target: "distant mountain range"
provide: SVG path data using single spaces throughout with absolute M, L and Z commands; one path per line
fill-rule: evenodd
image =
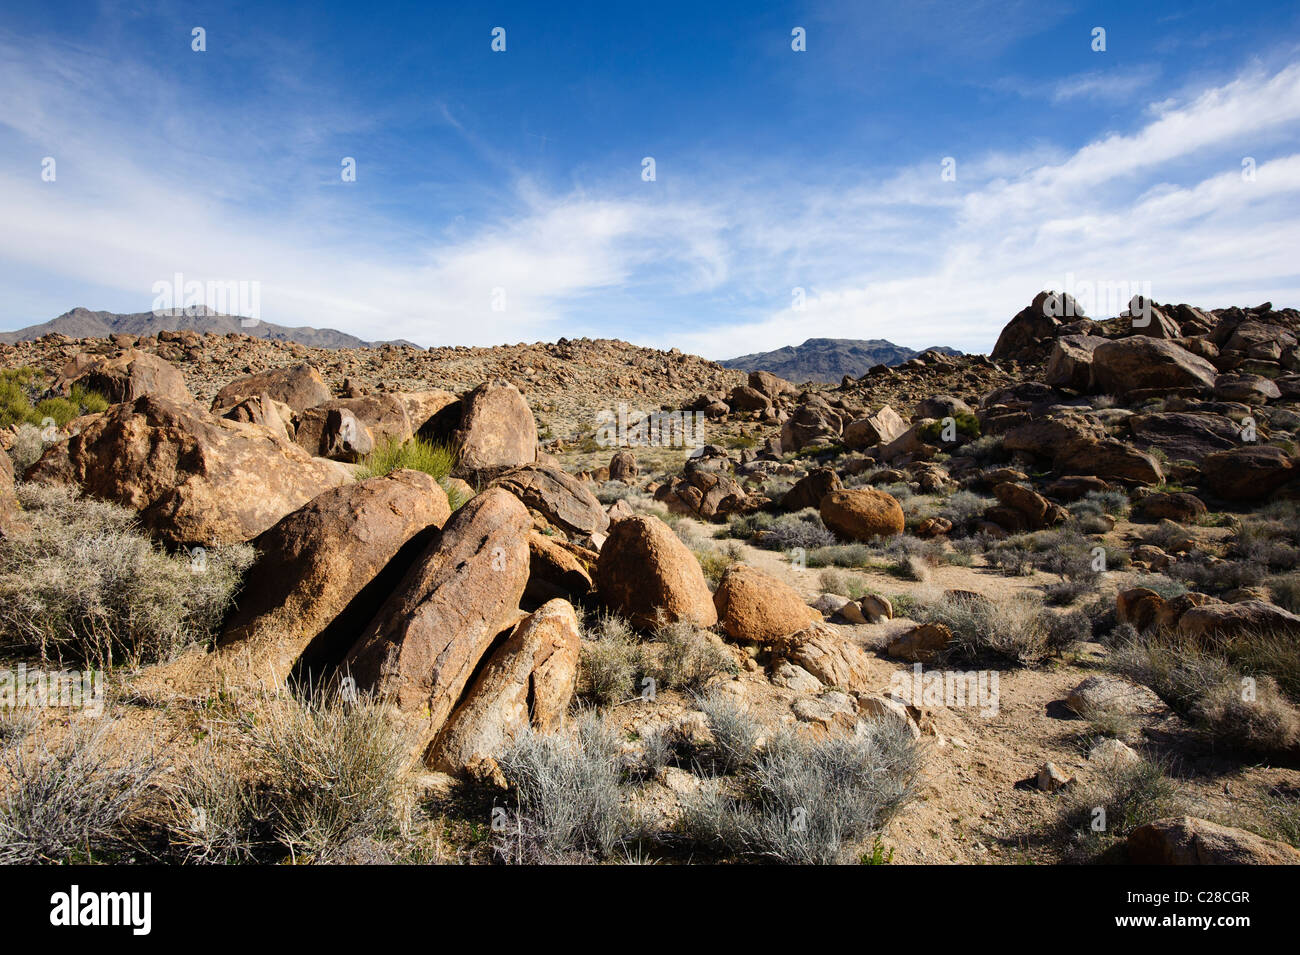
M 221 335 L 233 332 L 270 340 L 289 341 L 320 348 L 350 348 L 375 347 L 389 342 L 368 342 L 339 330 L 283 326 L 261 321 L 244 327 L 241 317 L 221 314 L 200 306 L 184 309 L 124 314 L 76 308 L 47 322 L 8 332 L 0 332 L 0 342 L 9 344 L 36 339 L 48 333 L 59 333 L 74 338 L 105 338 L 113 334 L 122 333 L 140 336 L 150 336 L 162 331 L 191 331 Z M 404 340 L 395 340 L 391 344 L 414 345 Z
M 725 367 L 749 371 L 760 370 L 769 372 L 796 383 L 809 381 L 837 383 L 847 374 L 858 378 L 877 364 L 896 365 L 923 353 L 885 340 L 863 340 L 812 338 L 797 346 L 788 346 L 772 351 L 747 355 L 719 362 Z M 961 355 L 961 351 L 945 346 L 936 346 L 928 350 L 950 355 Z

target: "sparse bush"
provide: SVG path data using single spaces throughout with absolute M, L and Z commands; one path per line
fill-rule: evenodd
M 1067 791 L 1061 810 L 1058 824 L 1062 834 L 1071 840 L 1070 856 L 1076 863 L 1104 859 L 1116 853 L 1133 830 L 1157 819 L 1176 814 L 1182 807 L 1182 800 L 1176 784 L 1160 764 L 1144 761 L 1129 766 L 1118 762 L 1101 767 L 1102 776 L 1092 784 Z
M 18 426 L 9 453 L 15 472 L 19 477 L 40 458 L 48 446 L 39 428 L 24 421 Z
M 962 446 L 954 452 L 954 456 L 960 456 L 972 459 L 982 467 L 1009 460 L 1010 456 L 1004 449 L 1004 435 L 985 435 L 976 438 Z
M 702 569 L 705 578 L 712 587 L 716 588 L 727 569 L 741 560 L 743 553 L 734 543 L 720 549 L 714 547 L 698 548 L 693 548 L 693 552 Z
M 517 735 L 496 759 L 518 802 L 493 846 L 499 858 L 509 863 L 526 864 L 585 861 L 592 858 L 603 859 L 634 835 L 635 824 L 622 804 L 620 786 L 621 772 L 620 739 L 593 714 L 586 714 L 578 723 L 575 733 L 546 735 L 527 729 Z
M 53 419 L 57 427 L 63 428 L 73 419 L 84 414 L 103 412 L 107 407 L 107 401 L 102 395 L 79 386 L 74 386 L 67 397 L 53 396 L 35 400 L 45 387 L 45 378 L 37 369 L 30 367 L 0 370 L 0 429 L 23 423 L 39 426 L 47 418 Z
M 1274 602 L 1280 606 L 1294 613 L 1300 613 L 1300 575 L 1290 574 L 1272 578 L 1267 581 Z
M 899 558 L 890 568 L 890 572 L 902 579 L 917 582 L 924 582 L 929 579 L 930 571 L 925 561 L 918 557 L 907 555 Z
M 1082 615 L 1063 620 L 1027 594 L 996 601 L 959 594 L 945 594 L 920 603 L 911 615 L 925 623 L 943 623 L 954 635 L 947 652 L 952 658 L 973 661 L 990 656 L 1026 665 L 1035 664 L 1067 648 L 1073 642 L 1091 635 L 1091 631 Z
M 714 693 L 697 698 L 696 705 L 704 714 L 713 739 L 712 751 L 714 769 L 719 772 L 728 773 L 746 765 L 752 760 L 758 742 L 762 734 L 762 728 L 749 710 L 722 693 Z
M 277 839 L 295 856 L 305 851 L 316 861 L 328 861 L 353 841 L 391 834 L 398 826 L 405 756 L 402 743 L 380 702 L 364 700 L 349 704 L 321 691 L 308 700 L 280 699 L 243 717 L 241 729 L 260 762 L 267 781 L 273 828 Z
M 995 503 L 995 499 L 964 490 L 959 490 L 951 495 L 939 508 L 938 515 L 952 521 L 954 527 L 968 525 L 981 516 L 987 509 Z
M 858 568 L 868 566 L 875 555 L 873 550 L 865 544 L 838 544 L 815 549 L 805 554 L 806 567 L 815 568 L 834 566 Z
M 624 618 L 606 614 L 600 616 L 595 627 L 586 629 L 581 648 L 578 685 L 580 694 L 600 705 L 610 705 L 630 698 L 635 695 L 637 678 L 644 672 L 646 665 L 645 649 Z
M 224 749 L 209 744 L 181 763 L 167 788 L 168 808 L 165 819 L 171 851 L 183 864 L 232 864 L 258 861 L 273 841 L 272 812 L 265 787 L 255 773 Z
M 1274 790 L 1266 794 L 1264 802 L 1264 810 L 1271 829 L 1271 834 L 1275 835 L 1293 846 L 1300 847 L 1300 797 L 1297 793 Z
M 0 539 L 0 646 L 39 653 L 43 660 L 87 662 L 107 669 L 116 663 L 145 664 L 168 659 L 185 646 L 210 641 L 231 604 L 255 552 L 247 544 L 211 548 L 202 555 L 168 555 L 137 529 L 134 513 L 117 505 L 77 496 L 77 491 L 62 486 L 18 485 L 18 495 L 27 528 Z
M 661 626 L 655 631 L 654 640 L 664 646 L 655 663 L 649 669 L 659 686 L 666 689 L 699 690 L 716 676 L 737 671 L 736 662 L 716 635 L 700 629 L 686 622 L 679 621 Z
M 855 848 L 873 835 L 913 796 L 922 761 L 915 741 L 897 721 L 865 723 L 861 732 L 853 737 L 837 736 L 813 742 L 788 731 L 782 732 L 742 767 L 732 792 L 722 779 L 706 784 L 700 796 L 685 810 L 679 827 L 688 840 L 725 854 L 793 864 L 837 864 L 856 858 Z
M 79 724 L 55 749 L 38 742 L 34 752 L 23 746 L 6 747 L 0 751 L 3 785 L 0 795 L 0 864 L 23 864 L 110 861 L 130 852 L 132 818 L 143 805 L 159 766 L 153 755 L 111 748 L 108 739 L 110 724 L 106 722 L 89 729 Z
M 799 547 L 809 550 L 836 544 L 836 536 L 825 527 L 819 514 L 810 508 L 795 514 L 784 515 L 776 519 L 761 537 L 761 543 L 765 548 L 786 551 Z

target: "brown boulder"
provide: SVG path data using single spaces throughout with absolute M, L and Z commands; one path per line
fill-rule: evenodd
M 453 435 L 453 441 L 459 452 L 458 470 L 462 473 L 491 472 L 533 463 L 537 454 L 537 437 L 536 424 L 531 410 L 519 390 L 508 381 L 497 379 L 482 384 L 462 398 L 459 425 Z
M 897 439 L 907 431 L 909 425 L 888 404 L 873 414 L 849 422 L 843 430 L 843 441 L 846 447 L 859 450 L 873 447 L 879 444 L 887 444 Z
M 824 497 L 831 492 L 842 488 L 842 483 L 833 467 L 817 468 L 798 481 L 781 499 L 780 506 L 783 510 L 791 512 L 811 508 L 817 508 Z
M 75 385 L 97 392 L 113 403 L 132 401 L 147 394 L 183 403 L 194 401 L 181 372 L 167 361 L 151 353 L 128 348 L 116 356 L 95 361 L 79 370 L 77 374 L 63 382 L 61 390 L 67 393 Z
M 225 412 L 222 417 L 239 422 L 257 424 L 269 429 L 287 441 L 294 441 L 293 411 L 289 406 L 266 395 L 247 398 Z
M 342 467 L 312 456 L 260 426 L 213 417 L 190 402 L 180 403 L 147 395 L 129 403 L 116 404 L 89 422 L 80 433 L 51 447 L 26 473 L 29 480 L 80 485 L 88 494 L 137 509 L 142 525 L 166 542 L 190 544 L 227 543 L 250 540 L 322 492 L 349 479 Z
M 623 449 L 616 452 L 611 459 L 609 466 L 609 479 L 630 483 L 635 481 L 639 472 L 636 456 L 629 450 Z
M 493 482 L 492 486 L 501 488 L 511 493 L 529 508 L 540 513 L 552 524 L 571 534 L 586 536 L 605 532 L 609 526 L 609 518 L 601 504 L 583 482 L 559 468 L 540 465 L 527 465 L 509 471 Z
M 330 399 L 330 392 L 319 372 L 312 366 L 304 364 L 272 369 L 232 381 L 220 390 L 215 397 L 212 407 L 213 413 L 221 413 L 248 398 L 265 394 L 275 400 L 285 404 L 298 413 Z
M 1131 392 L 1146 389 L 1189 389 L 1208 392 L 1213 388 L 1217 370 L 1210 362 L 1190 352 L 1171 341 L 1140 335 L 1107 342 L 1093 351 L 1093 373 L 1097 389 L 1108 394 L 1125 395 Z
M 824 624 L 816 624 L 777 640 L 773 655 L 784 658 L 801 667 L 825 685 L 846 691 L 860 689 L 868 684 L 871 674 L 871 665 L 865 652 L 854 643 L 838 634 L 834 629 Z
M 1178 631 L 1181 635 L 1192 638 L 1215 637 L 1233 638 L 1254 633 L 1270 633 L 1300 638 L 1300 617 L 1272 604 L 1259 600 L 1247 600 L 1242 602 L 1205 604 L 1187 609 L 1179 618 Z
M 492 778 L 495 765 L 493 758 L 518 733 L 529 726 L 542 733 L 559 729 L 574 692 L 581 644 L 579 626 L 573 607 L 565 600 L 552 600 L 518 623 L 507 639 L 496 649 L 443 726 L 429 752 L 429 766 L 449 774 Z
M 1065 335 L 1055 340 L 1044 377 L 1045 383 L 1051 386 L 1082 393 L 1088 391 L 1092 383 L 1093 352 L 1107 342 L 1106 338 L 1088 335 Z
M 1139 508 L 1144 517 L 1156 521 L 1165 519 L 1181 523 L 1197 523 L 1208 515 L 1208 507 L 1194 495 L 1184 492 L 1167 492 L 1151 494 L 1140 501 Z
M 741 564 L 732 564 L 724 574 L 713 597 L 718 619 L 731 639 L 752 643 L 769 643 L 805 628 L 814 618 L 814 613 L 790 586 L 751 567 Z
M 367 444 L 373 447 L 388 441 L 402 442 L 411 437 L 413 430 L 404 403 L 396 394 L 378 393 L 355 398 L 330 399 L 300 413 L 295 436 L 296 442 L 311 454 L 346 460 L 355 460 L 368 451 L 360 450 Z
M 0 534 L 13 527 L 20 513 L 20 508 L 15 491 L 15 474 L 12 462 L 7 452 L 0 450 Z
M 1201 465 L 1201 474 L 1206 485 L 1219 497 L 1229 500 L 1257 500 L 1265 498 L 1284 484 L 1299 476 L 1295 461 L 1280 448 L 1267 445 L 1241 447 L 1212 454 L 1205 458 Z
M 654 517 L 641 516 L 628 518 L 613 525 L 601 550 L 597 566 L 596 583 L 601 600 L 611 609 L 629 618 L 635 626 L 648 629 L 660 624 L 682 620 L 708 628 L 717 623 L 717 613 L 700 565 L 689 549 L 666 524 Z
M 1249 831 L 1223 826 L 1196 817 L 1183 816 L 1160 819 L 1136 828 L 1128 835 L 1127 846 L 1129 862 L 1141 865 L 1300 865 L 1300 850 L 1281 842 L 1266 839 Z
M 887 646 L 886 652 L 891 656 L 915 662 L 926 663 L 933 662 L 947 647 L 953 638 L 948 626 L 938 623 L 920 625 L 894 638 Z
M 532 605 L 538 605 L 558 597 L 578 602 L 584 600 L 593 589 L 593 581 L 586 566 L 572 553 L 553 539 L 535 530 L 529 533 L 529 576 L 524 598 Z
M 344 659 L 342 669 L 356 680 L 358 687 L 391 702 L 413 754 L 423 754 L 445 722 L 486 651 L 500 632 L 517 622 L 519 600 L 523 595 L 529 572 L 528 532 L 531 522 L 527 510 L 515 497 L 500 489 L 488 489 L 457 510 L 431 545 L 420 555 Z
M 841 489 L 827 494 L 822 500 L 818 509 L 826 526 L 840 536 L 851 540 L 868 541 L 874 538 L 901 534 L 904 529 L 904 514 L 898 501 L 887 493 L 867 488 L 851 489 Z
M 748 386 L 774 400 L 783 395 L 796 393 L 796 387 L 788 381 L 766 371 L 751 371 L 748 376 Z
M 1146 630 L 1156 622 L 1158 614 L 1165 604 L 1164 598 L 1154 591 L 1139 587 L 1119 592 L 1116 597 L 1116 618 L 1119 623 L 1131 625 L 1140 631 Z
M 254 541 L 259 556 L 249 571 L 237 606 L 218 641 L 219 659 L 273 685 L 282 682 L 310 646 L 304 668 L 318 678 L 348 650 L 357 631 L 369 621 L 416 556 L 451 515 L 446 495 L 430 474 L 399 469 L 390 474 L 330 489 L 279 521 Z

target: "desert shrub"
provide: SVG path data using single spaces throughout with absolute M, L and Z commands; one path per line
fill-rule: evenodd
M 698 690 L 716 676 L 737 671 L 737 663 L 717 636 L 683 621 L 662 625 L 654 632 L 654 640 L 662 645 L 662 649 L 649 671 L 660 688 L 671 689 Z
M 0 645 L 39 653 L 43 660 L 75 660 L 107 668 L 116 663 L 145 664 L 168 659 L 185 646 L 209 642 L 220 625 L 255 554 L 247 544 L 213 548 L 201 553 L 168 555 L 138 529 L 133 512 L 117 505 L 77 496 L 77 491 L 62 486 L 18 485 L 18 498 L 23 507 L 26 527 L 0 539 Z
M 935 598 L 920 602 L 912 616 L 924 623 L 940 623 L 948 627 L 954 636 L 947 651 L 952 658 L 973 661 L 989 656 L 1031 666 L 1069 647 L 1072 643 L 1090 636 L 1091 630 L 1073 616 L 1062 620 L 1027 593 L 996 601 L 957 594 L 943 594 Z
M 819 586 L 823 592 L 846 596 L 850 596 L 850 583 L 848 575 L 837 569 L 825 569 L 819 575 Z
M 1036 569 L 1032 552 L 1012 539 L 998 544 L 985 553 L 985 558 L 990 567 L 997 569 L 1004 576 L 1031 576 Z
M 1285 841 L 1293 846 L 1300 847 L 1300 796 L 1293 792 L 1273 790 L 1264 795 L 1264 813 L 1270 828 L 1269 834 Z
M 620 739 L 593 714 L 584 715 L 573 733 L 546 735 L 527 729 L 517 735 L 496 759 L 518 802 L 495 841 L 494 850 L 503 861 L 519 864 L 570 862 L 605 858 L 635 834 L 635 824 L 621 800 Z
M 938 515 L 952 521 L 954 527 L 966 525 L 973 522 L 995 503 L 995 499 L 964 490 L 954 492 L 939 508 Z
M 678 827 L 689 841 L 723 854 L 793 864 L 838 864 L 855 857 L 854 849 L 877 832 L 913 796 L 922 761 L 916 742 L 897 721 L 866 723 L 855 737 L 837 736 L 815 742 L 785 730 L 741 766 L 735 781 L 714 780 L 705 784 L 699 797 L 686 808 Z
M 1300 613 L 1300 575 L 1290 574 L 1270 578 L 1267 583 L 1275 603 L 1284 608 L 1294 613 Z
M 585 628 L 580 654 L 578 686 L 580 695 L 601 705 L 610 705 L 635 696 L 638 678 L 646 668 L 645 649 L 632 629 L 623 618 L 610 614 L 603 614 L 598 617 L 594 626 Z
M 1060 831 L 1069 841 L 1069 858 L 1077 862 L 1093 861 L 1109 857 L 1122 849 L 1123 843 L 1134 829 L 1164 817 L 1176 814 L 1182 807 L 1182 798 L 1176 782 L 1168 776 L 1162 765 L 1144 760 L 1128 766 L 1117 761 L 1100 767 L 1100 777 L 1092 783 L 1067 790 L 1057 822 Z
M 954 452 L 954 456 L 959 456 L 971 459 L 981 466 L 987 466 L 1009 460 L 1010 454 L 1004 449 L 1004 435 L 984 435 L 968 442 Z
M 758 742 L 762 735 L 762 728 L 750 710 L 725 694 L 717 692 L 696 698 L 696 706 L 704 713 L 707 724 L 713 738 L 710 754 L 713 768 L 716 772 L 728 773 L 748 764 L 753 757 Z
M 714 547 L 691 548 L 701 567 L 705 578 L 712 587 L 716 588 L 727 569 L 741 560 L 743 553 L 740 548 L 733 543 L 721 549 Z
M 1220 645 L 1216 652 L 1175 634 L 1152 633 L 1130 638 L 1111 655 L 1111 666 L 1134 681 L 1148 686 L 1180 714 L 1214 742 L 1233 750 L 1272 753 L 1291 751 L 1300 743 L 1300 711 L 1286 699 L 1275 676 L 1258 667 L 1276 664 L 1267 653 Z M 1229 654 L 1250 663 L 1255 671 L 1247 674 L 1237 667 Z M 1293 652 L 1289 662 L 1292 678 L 1297 657 Z
M 19 477 L 42 456 L 48 445 L 43 436 L 40 427 L 24 422 L 18 425 L 9 453 L 15 472 Z
M 632 495 L 634 489 L 622 481 L 607 481 L 594 490 L 594 495 L 601 504 L 608 506 L 625 499 Z
M 259 778 L 229 752 L 210 743 L 180 763 L 166 790 L 167 804 L 164 823 L 171 853 L 179 862 L 187 864 L 231 864 L 261 861 L 273 839 L 272 812 L 266 789 Z
M 416 436 L 404 441 L 393 438 L 382 442 L 362 461 L 356 475 L 358 480 L 385 475 L 400 469 L 410 469 L 428 473 L 440 482 L 445 480 L 451 473 L 456 463 L 456 452 L 446 444 L 437 444 Z
M 981 434 L 980 424 L 975 415 L 969 412 L 958 412 L 952 416 L 956 431 L 959 436 L 977 440 Z M 944 425 L 942 418 L 936 420 L 918 430 L 918 436 L 928 443 L 933 444 L 941 444 Z
M 69 421 L 84 414 L 101 412 L 107 408 L 108 402 L 103 395 L 75 385 L 67 397 L 53 396 L 41 399 L 36 398 L 45 386 L 44 376 L 36 369 L 29 367 L 0 370 L 0 428 L 24 423 L 40 426 L 46 418 L 52 418 L 59 429 L 66 426 Z
M 920 557 L 911 555 L 904 555 L 894 562 L 889 569 L 892 574 L 902 579 L 917 582 L 924 582 L 928 580 L 930 575 L 930 569 L 926 562 Z
M 814 509 L 806 509 L 794 514 L 784 515 L 776 519 L 761 537 L 760 541 L 763 547 L 778 550 L 789 550 L 799 547 L 809 550 L 836 544 L 836 537 L 823 523 L 819 514 Z
M 0 753 L 0 780 L 0 864 L 23 864 L 107 861 L 123 858 L 131 853 L 133 818 L 143 808 L 159 767 L 155 756 L 138 751 L 124 751 L 109 744 L 110 723 L 105 722 L 91 729 L 79 724 L 53 749 L 39 742 L 33 750 L 25 746 L 6 747 Z
M 1145 588 L 1153 591 L 1166 600 L 1179 596 L 1188 592 L 1187 586 L 1179 580 L 1172 579 L 1164 574 L 1140 574 L 1135 577 L 1129 586 L 1136 588 Z
M 1220 560 L 1211 562 L 1205 559 L 1203 555 L 1194 554 L 1171 565 L 1164 572 L 1169 576 L 1193 588 L 1207 593 L 1216 594 L 1243 587 L 1255 587 L 1261 585 L 1268 575 L 1267 565 L 1251 561 Z
M 354 840 L 376 838 L 396 831 L 398 824 L 406 753 L 381 703 L 364 699 L 349 703 L 320 691 L 307 700 L 279 699 L 242 718 L 241 729 L 265 776 L 272 828 L 277 839 L 294 857 L 304 852 L 317 861 L 328 861 Z
M 859 568 L 868 566 L 874 557 L 874 551 L 866 545 L 860 544 L 838 544 L 817 548 L 805 554 L 806 566 L 812 568 L 831 567 L 831 566 Z

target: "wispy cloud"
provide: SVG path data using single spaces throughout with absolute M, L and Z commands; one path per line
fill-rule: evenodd
M 492 166 L 492 177 L 464 182 L 454 216 L 441 207 L 421 222 L 398 197 L 366 191 L 375 177 L 341 184 L 330 130 L 376 130 L 375 121 L 341 105 L 252 110 L 205 102 L 197 109 L 146 64 L 111 64 L 106 53 L 0 40 L 0 182 L 7 228 L 0 231 L 0 280 L 21 292 L 0 305 L 8 327 L 49 319 L 50 290 L 32 290 L 30 276 L 94 298 L 59 302 L 135 310 L 148 307 L 153 283 L 180 271 L 192 279 L 260 281 L 266 321 L 336 327 L 369 338 L 406 338 L 422 343 L 490 344 L 580 334 L 622 337 L 722 358 L 818 337 L 889 338 L 915 347 L 940 343 L 987 351 L 1002 324 L 1040 288 L 1062 285 L 1069 273 L 1088 281 L 1149 281 L 1155 296 L 1221 306 L 1242 297 L 1300 300 L 1294 249 L 1298 247 L 1300 66 L 1248 70 L 1230 81 L 1161 103 L 1128 131 L 1103 134 L 1074 148 L 1034 143 L 1021 150 L 994 147 L 960 158 L 956 182 L 941 180 L 938 160 L 865 170 L 787 167 L 782 160 L 695 163 L 681 156 L 673 181 L 628 185 L 590 179 L 560 188 L 517 167 L 464 125 L 457 134 Z M 1126 79 L 1080 76 L 1055 87 L 1061 100 L 1134 94 L 1157 80 L 1139 71 Z M 57 182 L 40 181 L 40 158 L 58 158 Z M 1239 163 L 1246 154 L 1258 159 L 1254 181 L 1243 180 Z M 438 105 L 433 120 L 455 128 L 455 113 Z M 791 307 L 796 286 L 807 296 L 802 311 Z

